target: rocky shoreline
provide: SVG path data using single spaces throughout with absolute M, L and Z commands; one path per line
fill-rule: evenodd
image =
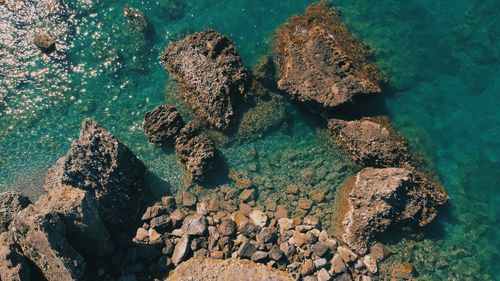
M 33 203 L 17 192 L 0 192 L 0 280 L 112 280 L 121 281 L 148 280 L 220 280 L 221 276 L 245 276 L 251 272 L 251 280 L 302 280 L 306 281 L 353 280 L 413 280 L 411 265 L 399 264 L 382 273 L 380 264 L 384 258 L 384 247 L 377 240 L 389 229 L 406 226 L 424 227 L 435 219 L 439 209 L 448 199 L 444 188 L 419 168 L 403 137 L 393 130 L 387 117 L 367 117 L 357 120 L 327 119 L 327 128 L 331 141 L 349 154 L 360 170 L 337 189 L 333 222 L 308 213 L 314 205 L 325 201 L 325 195 L 319 191 L 310 191 L 311 199 L 300 199 L 296 204 L 301 211 L 290 217 L 286 206 L 275 204 L 261 205 L 256 202 L 258 191 L 249 180 L 237 179 L 235 188 L 215 186 L 203 195 L 192 191 L 207 186 L 214 173 L 225 173 L 223 156 L 216 146 L 233 141 L 245 141 L 280 126 L 286 115 L 282 94 L 316 112 L 333 112 L 347 103 L 355 103 L 358 96 L 381 93 L 380 75 L 375 65 L 368 60 L 369 52 L 365 45 L 350 34 L 335 11 L 323 1 L 308 7 L 304 15 L 292 17 L 276 35 L 276 58 L 267 57 L 254 72 L 245 68 L 231 39 L 212 30 L 196 33 L 169 44 L 162 56 L 162 62 L 176 84 L 186 105 L 197 117 L 188 123 L 173 105 L 159 105 L 145 115 L 143 129 L 149 142 L 162 146 L 172 146 L 179 162 L 184 168 L 187 189 L 177 194 L 164 196 L 157 202 L 145 202 L 150 189 L 146 180 L 147 168 L 132 151 L 109 132 L 91 119 L 84 120 L 78 137 L 69 150 L 47 173 L 44 188 L 46 193 Z M 144 22 L 139 11 L 126 7 L 125 14 L 130 20 Z M 289 185 L 285 193 L 299 193 L 299 185 Z

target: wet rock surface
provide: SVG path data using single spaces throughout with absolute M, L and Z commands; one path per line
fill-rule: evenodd
M 376 93 L 380 93 L 379 76 L 376 66 L 368 61 L 369 52 L 364 44 L 354 37 L 340 20 L 336 11 L 325 1 L 307 7 L 306 14 L 292 17 L 288 20 L 284 27 L 279 30 L 276 37 L 276 53 L 279 72 L 278 88 L 287 92 L 292 99 L 297 100 L 308 105 L 327 107 L 335 107 L 352 101 L 356 96 Z
M 23 209 L 27 207 L 31 202 L 27 197 L 18 192 L 14 191 L 8 191 L 0 193 L 0 233 L 6 231 L 12 219 L 16 213 Z
M 163 62 L 172 79 L 176 81 L 187 105 L 205 122 L 216 129 L 223 130 L 228 129 L 233 121 L 235 112 L 234 103 L 246 94 L 248 79 L 248 74 L 242 63 L 238 53 L 230 39 L 212 30 L 196 33 L 178 41 L 169 44 L 163 55 Z
M 402 168 L 365 168 L 351 178 L 343 189 L 338 202 L 339 210 L 339 219 L 337 229 L 337 236 L 345 242 L 357 252 L 362 254 L 366 253 L 369 242 L 378 234 L 382 233 L 390 227 L 403 223 L 424 226 L 431 222 L 437 215 L 437 208 L 446 202 L 447 197 L 444 191 L 422 179 L 420 174 L 414 170 Z
M 284 272 L 259 264 L 254 263 L 247 260 L 230 259 L 226 260 L 219 260 L 207 258 L 196 258 L 184 263 L 174 270 L 170 276 L 165 280 L 169 281 L 192 280 L 205 280 L 209 281 L 232 280 L 265 281 L 290 281 L 294 280 L 293 278 Z
M 375 118 L 364 118 L 360 120 L 347 121 L 336 119 L 329 120 L 328 126 L 331 131 L 334 138 L 339 145 L 350 153 L 355 161 L 361 165 L 367 167 L 396 167 L 411 166 L 410 161 L 410 157 L 405 140 L 391 126 L 388 117 L 377 117 Z
M 51 36 L 46 34 L 36 34 L 33 38 L 33 42 L 42 52 L 46 53 L 50 53 L 54 51 L 55 51 L 56 47 L 55 40 L 56 39 Z
M 175 107 L 167 105 L 159 105 L 145 115 L 143 126 L 144 131 L 150 143 L 156 143 L 173 142 L 180 131 L 185 125 L 184 120 Z
M 135 157 L 132 151 L 107 131 L 91 119 L 86 119 L 82 125 L 79 138 L 74 142 L 66 155 L 57 161 L 56 165 L 48 172 L 45 182 L 45 189 L 48 190 L 67 185 L 89 191 L 98 201 L 100 208 L 100 215 L 105 223 L 123 227 L 132 222 L 138 214 L 140 202 L 144 195 L 145 165 Z

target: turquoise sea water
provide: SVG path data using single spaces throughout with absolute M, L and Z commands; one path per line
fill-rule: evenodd
M 0 9 L 0 190 L 16 188 L 31 193 L 40 192 L 45 170 L 65 153 L 78 132 L 81 121 L 89 115 L 125 142 L 161 180 L 153 181 L 157 193 L 183 188 L 182 170 L 175 160 L 175 155 L 148 144 L 142 132 L 141 123 L 145 112 L 167 100 L 175 100 L 175 92 L 168 86 L 168 76 L 159 63 L 159 55 L 169 41 L 210 27 L 233 38 L 247 66 L 251 67 L 271 48 L 274 31 L 292 14 L 301 13 L 311 1 L 302 0 L 284 1 L 247 0 L 229 1 L 198 0 L 118 1 L 66 0 L 21 1 L 8 0 Z M 374 111 L 387 113 L 395 125 L 409 140 L 412 146 L 427 158 L 439 173 L 450 195 L 450 203 L 424 238 L 409 237 L 392 242 L 393 257 L 412 262 L 422 280 L 500 280 L 499 250 L 500 244 L 500 100 L 500 0 L 460 0 L 450 1 L 408 0 L 353 1 L 339 0 L 334 2 L 350 29 L 373 48 L 376 61 L 390 80 L 383 102 L 373 105 Z M 319 122 L 289 104 L 287 127 L 258 140 L 222 149 L 231 169 L 249 171 L 268 178 L 263 183 L 276 192 L 282 191 L 286 184 L 303 180 L 304 171 L 311 167 L 315 174 L 314 186 L 330 194 L 353 170 L 350 163 L 318 133 Z M 147 34 L 131 31 L 122 15 L 123 4 L 140 9 L 149 21 Z M 57 36 L 58 50 L 49 56 L 40 54 L 29 39 L 40 30 Z

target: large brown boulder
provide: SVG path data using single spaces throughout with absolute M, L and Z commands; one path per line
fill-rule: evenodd
M 188 175 L 189 180 L 196 183 L 201 183 L 205 181 L 212 170 L 217 159 L 218 154 L 213 142 L 205 133 L 201 132 L 196 123 L 190 123 L 182 129 L 175 142 L 175 148 L 178 159 L 183 164 Z
M 336 203 L 338 207 L 338 214 L 336 231 L 338 237 L 360 254 L 365 254 L 370 241 L 377 235 L 382 233 L 391 227 L 400 224 L 407 224 L 424 226 L 431 222 L 437 215 L 437 208 L 445 203 L 448 198 L 442 187 L 427 180 L 417 171 L 404 168 L 365 168 L 352 177 L 340 191 L 339 199 Z
M 172 79 L 177 82 L 181 93 L 187 105 L 205 122 L 216 129 L 223 130 L 230 128 L 235 114 L 234 106 L 235 100 L 243 97 L 247 92 L 247 85 L 249 76 L 241 61 L 239 54 L 230 39 L 212 30 L 208 30 L 190 35 L 178 41 L 170 43 L 163 55 L 163 62 Z
M 369 52 L 364 44 L 354 37 L 340 20 L 337 12 L 328 5 L 325 0 L 321 2 L 310 5 L 306 10 L 305 14 L 291 17 L 278 32 L 276 38 L 276 51 L 279 73 L 278 88 L 288 93 L 291 98 L 309 105 L 327 107 L 335 107 L 352 101 L 356 96 L 382 92 L 379 85 L 379 72 L 374 64 L 368 61 Z
M 45 189 L 49 190 L 67 185 L 88 191 L 92 196 L 96 198 L 100 209 L 100 216 L 106 224 L 123 227 L 131 223 L 137 218 L 141 200 L 144 196 L 145 176 L 146 169 L 143 163 L 135 156 L 131 150 L 110 133 L 89 118 L 83 122 L 79 137 L 73 144 L 65 156 L 58 160 L 55 166 L 48 172 L 45 183 Z
M 360 120 L 348 121 L 333 119 L 329 120 L 328 125 L 334 139 L 339 146 L 349 152 L 354 160 L 362 166 L 369 167 L 397 167 L 410 166 L 410 156 L 405 139 L 402 137 L 391 127 L 389 119 L 385 117 L 378 117 L 376 118 L 365 118 Z
M 28 260 L 24 256 L 21 249 L 19 245 L 14 241 L 13 236 L 10 232 L 5 232 L 0 235 L 0 280 L 11 281 L 27 281 L 31 280 L 30 267 L 29 269 Z
M 110 236 L 99 216 L 99 206 L 96 199 L 91 196 L 90 192 L 69 186 L 65 186 L 50 190 L 47 194 L 41 197 L 34 205 L 34 212 L 44 214 L 53 212 L 59 214 L 66 227 L 66 236 L 69 242 L 80 254 L 101 257 L 109 253 L 112 246 L 110 240 Z
M 162 105 L 156 107 L 145 115 L 143 126 L 144 131 L 150 143 L 156 143 L 173 142 L 178 134 L 185 124 L 183 118 L 174 106 Z
M 81 255 L 66 241 L 66 228 L 62 218 L 56 213 L 39 213 L 35 210 L 33 205 L 30 205 L 15 216 L 9 228 L 16 242 L 21 247 L 23 255 L 33 262 L 41 271 L 47 280 L 61 281 L 78 280 L 82 280 L 85 267 L 85 262 Z
M 219 260 L 208 258 L 193 258 L 178 266 L 169 276 L 165 281 L 197 280 L 212 281 L 230 281 L 234 280 L 257 281 L 291 281 L 295 279 L 285 272 L 262 264 L 258 264 L 247 260 L 233 259 L 223 260 Z
M 0 193 L 0 233 L 1 233 L 7 230 L 9 224 L 16 213 L 23 209 L 27 207 L 32 202 L 25 196 L 24 196 L 18 192 L 14 191 L 8 191 Z

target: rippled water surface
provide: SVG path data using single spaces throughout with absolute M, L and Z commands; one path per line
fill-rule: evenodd
M 176 162 L 174 154 L 148 144 L 140 128 L 143 115 L 156 105 L 168 101 L 177 101 L 173 87 L 168 86 L 168 76 L 159 63 L 159 55 L 169 41 L 209 27 L 233 37 L 246 65 L 250 67 L 271 49 L 273 32 L 292 14 L 300 13 L 312 1 L 300 0 L 286 1 L 242 0 L 236 1 L 188 0 L 129 1 L 53 0 L 6 0 L 0 9 L 0 189 L 22 189 L 32 194 L 39 191 L 47 168 L 66 152 L 78 132 L 81 121 L 88 116 L 92 117 L 130 146 L 158 178 L 153 182 L 158 193 L 183 188 L 182 170 Z M 449 1 L 409 0 L 352 1 L 338 0 L 335 2 L 348 26 L 374 49 L 376 60 L 389 79 L 391 87 L 385 90 L 386 100 L 378 111 L 386 112 L 412 145 L 434 165 L 450 194 L 450 204 L 424 238 L 411 236 L 393 241 L 391 259 L 402 259 L 413 263 L 422 280 L 499 280 L 500 216 L 500 30 L 500 0 L 461 0 Z M 334 196 L 334 190 L 353 170 L 351 163 L 323 138 L 318 122 L 289 103 L 287 125 L 274 133 L 241 145 L 224 147 L 223 151 L 231 170 L 263 178 L 260 182 L 279 194 L 287 184 L 304 180 L 304 175 L 311 171 L 315 179 L 307 184 Z M 147 32 L 139 32 L 129 26 L 123 16 L 124 4 L 142 10 L 148 21 Z M 33 34 L 50 33 L 57 39 L 57 51 L 49 55 L 41 54 L 32 43 Z

